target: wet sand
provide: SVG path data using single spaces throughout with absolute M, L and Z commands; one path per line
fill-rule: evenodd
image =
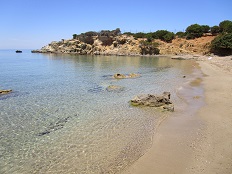
M 205 75 L 201 83 L 203 84 L 205 105 L 196 112 L 186 116 L 186 113 L 181 113 L 175 114 L 164 121 L 160 126 L 155 134 L 152 147 L 140 158 L 131 166 L 124 170 L 123 174 L 170 174 L 168 173 L 204 174 L 221 173 L 228 174 L 232 174 L 232 71 L 231 73 L 232 63 L 231 57 L 227 57 L 223 58 L 219 57 L 199 57 L 198 61 L 202 70 Z

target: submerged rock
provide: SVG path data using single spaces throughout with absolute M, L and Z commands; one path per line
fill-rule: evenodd
M 162 93 L 164 94 L 160 95 L 145 94 L 137 96 L 133 99 L 130 101 L 133 106 L 137 106 L 142 105 L 152 107 L 159 107 L 163 106 L 163 109 L 166 110 L 170 111 L 174 111 L 174 107 L 171 101 L 170 100 L 170 92 L 164 92 Z
M 172 104 L 168 105 L 163 106 L 163 109 L 167 111 L 174 112 L 174 105 Z
M 46 135 L 51 133 L 52 132 L 56 131 L 63 128 L 65 124 L 66 123 L 67 123 L 70 117 L 65 117 L 67 118 L 58 118 L 58 120 L 56 122 L 50 123 L 48 127 L 43 131 L 38 133 L 37 135 L 40 136 Z
M 141 76 L 142 75 L 133 73 L 126 75 L 118 73 L 116 75 L 115 73 L 113 77 L 116 79 L 120 79 L 131 78 L 136 78 Z
M 125 88 L 121 86 L 111 85 L 107 87 L 106 90 L 110 92 L 119 92 L 124 90 Z

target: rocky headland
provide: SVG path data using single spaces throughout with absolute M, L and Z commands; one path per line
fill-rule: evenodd
M 193 55 L 197 54 L 201 55 L 205 55 L 210 53 L 210 44 L 212 40 L 216 37 L 210 34 L 204 35 L 199 38 L 188 40 L 184 38 L 180 38 L 176 37 L 170 42 L 166 42 L 159 39 L 155 39 L 149 42 L 147 38 L 135 38 L 134 36 L 126 34 L 121 34 L 119 29 L 110 31 L 106 30 L 102 30 L 101 32 L 89 32 L 83 33 L 79 35 L 74 35 L 72 39 L 63 39 L 60 41 L 54 41 L 45 46 L 38 50 L 33 50 L 32 53 L 63 53 L 83 55 L 120 55 L 129 56 L 152 55 L 189 55 Z

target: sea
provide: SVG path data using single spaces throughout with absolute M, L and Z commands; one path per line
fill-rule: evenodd
M 15 50 L 0 50 L 0 89 L 12 89 L 11 93 L 4 95 L 0 95 L 0 174 L 7 174 L 91 174 L 120 173 L 147 152 L 152 145 L 152 141 L 159 126 L 166 119 L 172 117 L 173 113 L 154 107 L 135 107 L 130 105 L 130 100 L 141 94 L 161 94 L 166 91 L 171 93 L 171 100 L 174 104 L 176 113 L 184 113 L 191 104 L 193 111 L 202 101 L 203 89 L 199 79 L 203 76 L 197 63 L 193 60 L 176 60 L 163 56 L 100 56 L 57 54 L 41 54 L 33 53 L 29 50 L 25 50 L 21 53 L 15 53 Z M 141 76 L 137 78 L 117 79 L 112 77 L 117 73 L 126 74 L 135 73 Z M 121 86 L 121 90 L 110 91 L 106 88 L 112 85 Z M 192 115 L 187 111 L 186 116 Z

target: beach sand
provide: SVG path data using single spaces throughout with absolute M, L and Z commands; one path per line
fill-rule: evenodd
M 123 174 L 178 174 L 182 173 L 191 174 L 214 174 L 219 173 L 228 174 L 232 174 L 232 62 L 231 57 L 220 57 L 214 56 L 212 57 L 201 57 L 197 59 L 204 74 L 202 85 L 203 83 L 205 105 L 196 112 L 188 115 L 179 113 L 168 118 L 160 125 L 154 136 L 152 147 L 147 152 L 124 171 Z

